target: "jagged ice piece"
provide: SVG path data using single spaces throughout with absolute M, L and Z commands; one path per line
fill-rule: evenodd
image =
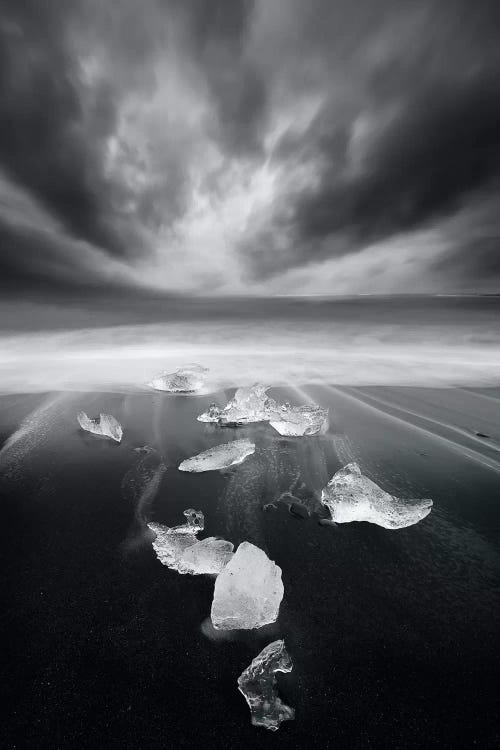
M 170 568 L 178 570 L 184 553 L 186 549 L 198 543 L 196 536 L 200 530 L 204 529 L 204 517 L 202 512 L 192 509 L 188 509 L 183 512 L 187 520 L 185 524 L 179 525 L 174 527 L 170 527 L 154 522 L 148 523 L 148 527 L 154 532 L 156 536 L 152 543 L 153 548 L 160 562 Z
M 172 373 L 163 372 L 156 375 L 148 385 L 157 390 L 170 392 L 185 393 L 194 392 L 202 388 L 205 383 L 205 374 L 208 369 L 196 364 L 188 364 L 178 368 Z
M 223 469 L 240 463 L 248 456 L 254 453 L 255 449 L 255 444 L 248 440 L 242 439 L 219 445 L 205 451 L 183 461 L 179 466 L 179 470 L 190 472 L 200 472 Z
M 433 503 L 431 499 L 415 499 L 407 500 L 395 497 L 381 489 L 378 485 L 362 474 L 359 466 L 355 463 L 350 463 L 335 474 L 327 485 L 322 491 L 321 501 L 329 509 L 332 521 L 338 523 L 347 523 L 355 521 L 364 521 L 376 524 L 388 529 L 397 529 L 407 527 L 419 522 L 430 513 Z
M 281 568 L 268 558 L 265 552 L 249 542 L 242 542 L 232 558 L 216 579 L 211 612 L 212 621 L 215 628 L 227 630 L 234 629 L 254 629 L 276 621 L 284 592 L 281 574 Z
M 238 389 L 233 397 L 222 410 L 212 403 L 207 411 L 197 417 L 198 421 L 205 422 L 216 422 L 227 425 L 238 425 L 269 420 L 271 415 L 277 408 L 276 402 L 265 394 L 267 389 L 264 385 L 257 383 L 250 387 L 243 387 Z
M 89 418 L 85 412 L 81 411 L 77 414 L 77 419 L 80 426 L 83 430 L 112 439 L 120 443 L 123 435 L 123 430 L 120 424 L 112 415 L 101 413 L 98 419 Z
M 238 687 L 250 708 L 252 725 L 261 726 L 276 732 L 282 722 L 288 720 L 293 720 L 295 716 L 295 710 L 282 702 L 277 693 L 276 671 L 286 673 L 291 671 L 293 667 L 292 661 L 287 651 L 283 640 L 276 640 L 264 648 L 238 678 Z

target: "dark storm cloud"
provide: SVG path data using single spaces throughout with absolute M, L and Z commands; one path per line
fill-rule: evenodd
M 207 263 L 205 250 L 188 247 L 191 235 L 205 239 L 201 226 L 221 237 L 220 268 L 226 266 L 218 209 L 238 190 L 244 191 L 258 171 L 273 170 L 272 189 L 259 176 L 247 201 L 256 211 L 233 221 L 239 232 L 228 240 L 235 264 L 256 279 L 273 278 L 285 270 L 356 252 L 374 242 L 442 225 L 450 250 L 432 266 L 438 274 L 497 274 L 497 264 L 491 261 L 496 239 L 481 236 L 480 224 L 469 219 L 469 204 L 490 203 L 500 172 L 500 100 L 498 96 L 500 5 L 497 1 L 441 0 L 357 0 L 143 0 L 65 0 L 1 0 L 0 43 L 0 275 L 14 287 L 128 285 L 142 262 L 162 256 L 166 281 L 170 270 L 186 264 L 186 274 L 215 289 L 221 281 L 219 268 Z
M 118 251 L 117 239 L 106 223 L 106 197 L 100 175 L 100 166 L 102 139 L 112 131 L 114 114 L 112 101 L 105 89 L 96 92 L 92 123 L 85 133 L 77 67 L 65 45 L 67 27 L 75 10 L 75 3 L 37 2 L 33 0 L 3 2 L 0 51 L 0 165 L 15 181 L 25 186 L 52 211 L 63 219 L 68 229 L 77 236 L 103 245 L 110 250 Z
M 301 238 L 316 238 L 346 229 L 358 240 L 372 240 L 420 225 L 424 221 L 451 209 L 465 193 L 488 183 L 500 170 L 500 101 L 497 75 L 492 71 L 474 76 L 453 86 L 437 84 L 406 103 L 402 112 L 378 137 L 359 175 L 340 180 L 334 169 L 325 173 L 318 190 L 298 201 L 296 217 L 298 233 Z M 336 162 L 336 149 L 327 143 L 321 153 L 326 163 Z
M 243 242 L 243 253 L 248 257 L 253 275 L 260 279 L 288 268 L 354 252 L 367 244 L 424 227 L 462 209 L 471 196 L 482 195 L 487 198 L 500 171 L 500 99 L 498 94 L 499 66 L 500 3 L 475 4 L 458 2 L 420 4 L 413 18 L 411 5 L 406 4 L 407 17 L 399 15 L 397 3 L 345 5 L 341 30 L 333 24 L 339 5 L 316 2 L 312 20 L 302 24 L 302 44 L 312 45 L 302 61 L 295 61 L 297 78 L 306 61 L 313 59 L 318 63 L 316 79 L 311 82 L 323 94 L 323 105 L 308 129 L 300 135 L 285 133 L 273 156 L 282 165 L 313 165 L 314 186 L 289 191 L 284 200 L 276 202 L 273 221 L 266 224 L 256 236 Z M 334 72 L 333 85 L 328 82 L 328 71 Z M 341 87 L 351 76 L 347 91 Z M 356 40 L 352 34 L 354 27 L 359 32 Z M 372 13 L 374 4 L 381 13 Z

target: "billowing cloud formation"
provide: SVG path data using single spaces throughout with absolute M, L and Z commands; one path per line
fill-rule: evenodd
M 280 293 L 496 290 L 500 279 L 499 243 L 500 109 L 498 93 L 500 6 L 495 0 L 425 0 L 419 4 L 397 0 L 310 0 L 167 0 L 67 1 L 5 0 L 0 25 L 0 276 L 3 287 L 158 288 L 166 290 Z

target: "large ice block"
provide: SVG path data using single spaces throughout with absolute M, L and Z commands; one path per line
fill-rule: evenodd
M 347 523 L 355 521 L 364 521 L 376 524 L 388 529 L 397 529 L 407 527 L 419 522 L 430 513 L 433 503 L 431 499 L 415 499 L 407 500 L 395 497 L 386 492 L 371 480 L 362 474 L 359 466 L 355 463 L 350 463 L 336 473 L 322 492 L 321 501 L 330 510 L 331 520 L 337 523 Z
M 279 406 L 275 413 L 270 420 L 270 425 L 280 434 L 286 436 L 308 436 L 320 434 L 324 434 L 328 429 L 328 409 L 315 405 L 305 405 L 297 407 L 293 407 L 288 403 Z
M 77 419 L 80 426 L 83 430 L 90 432 L 94 434 L 110 438 L 120 443 L 123 435 L 123 430 L 121 425 L 112 415 L 101 413 L 98 418 L 89 418 L 85 412 L 81 411 L 77 415 Z
M 275 732 L 283 721 L 295 719 L 295 710 L 282 702 L 277 692 L 276 672 L 286 673 L 291 671 L 293 667 L 292 661 L 287 651 L 283 640 L 276 640 L 264 648 L 238 678 L 238 688 L 245 698 L 250 708 L 252 725 L 261 726 Z
M 248 440 L 242 439 L 216 446 L 183 461 L 179 466 L 179 470 L 189 472 L 203 472 L 223 469 L 240 463 L 248 456 L 254 453 L 255 449 L 255 444 Z
M 194 363 L 178 367 L 174 372 L 170 373 L 162 372 L 157 375 L 147 384 L 156 390 L 177 393 L 189 393 L 198 391 L 204 386 L 206 378 L 205 373 L 209 370 L 199 365 Z
M 254 629 L 276 621 L 284 591 L 281 575 L 281 568 L 268 558 L 265 552 L 249 542 L 243 542 L 216 580 L 211 611 L 211 616 L 214 627 L 221 629 Z

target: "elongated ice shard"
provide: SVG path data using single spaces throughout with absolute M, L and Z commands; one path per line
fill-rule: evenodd
M 207 369 L 195 363 L 178 367 L 174 372 L 170 373 L 163 372 L 158 374 L 147 384 L 156 390 L 177 393 L 189 393 L 198 391 L 204 386 L 206 378 Z
M 123 430 L 121 425 L 112 415 L 101 413 L 99 418 L 89 418 L 85 412 L 81 411 L 77 414 L 77 419 L 80 426 L 83 430 L 99 435 L 113 439 L 117 442 L 121 442 L 123 434 Z
M 192 457 L 185 460 L 178 466 L 179 470 L 189 472 L 203 472 L 223 469 L 240 463 L 248 456 L 254 453 L 255 449 L 255 444 L 248 440 L 243 439 L 216 446 Z
M 376 524 L 388 529 L 397 529 L 407 527 L 419 522 L 430 513 L 433 503 L 431 499 L 413 499 L 407 500 L 395 497 L 386 492 L 371 480 L 362 474 L 359 466 L 355 463 L 350 463 L 335 474 L 327 485 L 322 491 L 321 501 L 329 509 L 332 521 L 339 523 L 347 523 L 355 521 L 364 521 Z
M 234 546 L 231 542 L 213 537 L 198 540 L 197 535 L 204 527 L 204 517 L 202 512 L 193 509 L 189 509 L 183 512 L 187 519 L 186 523 L 175 527 L 170 527 L 154 522 L 148 523 L 148 526 L 156 535 L 152 545 L 160 562 L 166 566 L 182 574 L 205 574 L 218 575 L 231 558 Z
M 283 640 L 276 640 L 264 648 L 238 678 L 238 688 L 245 698 L 250 708 L 252 725 L 261 726 L 272 731 L 277 731 L 281 722 L 295 719 L 295 710 L 282 702 L 277 692 L 276 672 L 292 672 L 293 664 L 287 651 Z
M 320 434 L 324 434 L 328 429 L 328 409 L 315 405 L 307 405 L 296 407 L 291 406 L 288 402 L 279 406 L 275 414 L 270 418 L 270 424 L 279 434 L 287 436 L 308 436 Z
M 284 592 L 280 567 L 270 560 L 264 551 L 249 542 L 242 542 L 216 580 L 211 611 L 212 622 L 215 628 L 227 630 L 234 629 L 254 629 L 276 621 Z

